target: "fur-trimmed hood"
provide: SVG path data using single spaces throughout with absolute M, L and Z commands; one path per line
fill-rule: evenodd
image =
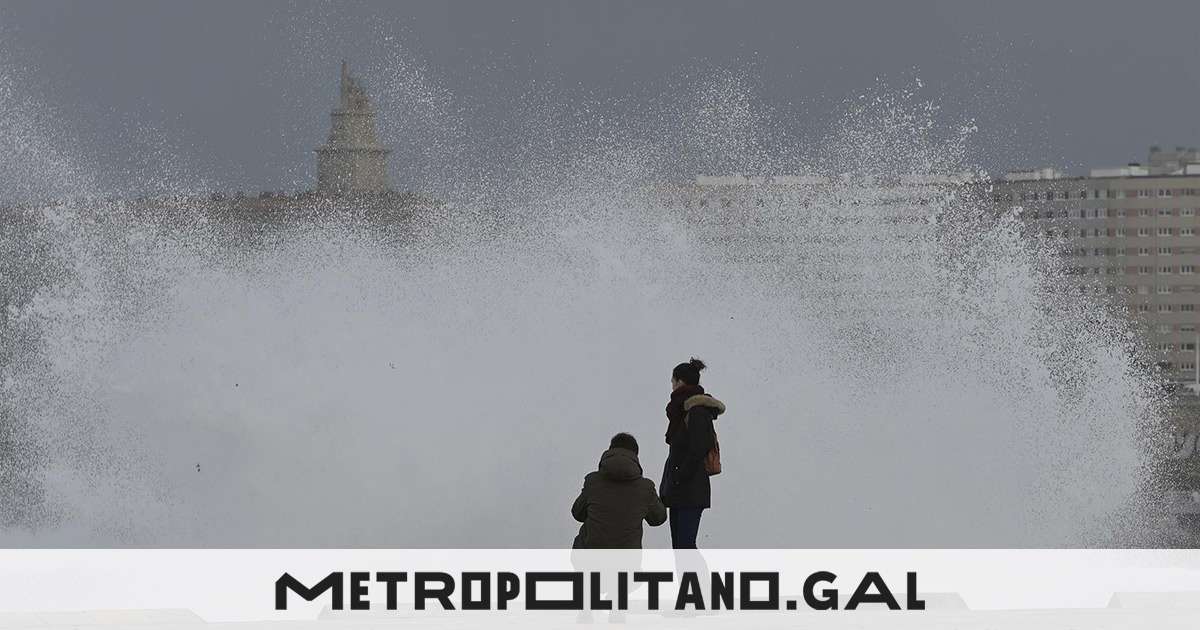
M 701 406 L 710 407 L 716 410 L 716 416 L 724 413 L 726 409 L 725 404 L 713 397 L 707 394 L 699 394 L 688 397 L 684 402 L 684 410 L 688 411 L 697 406 Z

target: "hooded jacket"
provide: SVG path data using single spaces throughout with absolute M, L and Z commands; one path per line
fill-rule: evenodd
M 686 415 L 682 428 L 673 431 L 669 439 L 669 450 L 660 489 L 662 501 L 666 506 L 674 508 L 711 508 L 711 489 L 709 477 L 704 467 L 704 460 L 714 445 L 714 423 L 718 416 L 725 411 L 725 404 L 707 394 L 697 394 L 687 398 L 683 405 Z
M 642 545 L 642 520 L 653 526 L 661 525 L 667 518 L 666 510 L 659 498 L 653 482 L 645 477 L 636 453 L 628 449 L 614 448 L 603 452 L 597 471 L 586 474 L 582 490 L 571 509 L 574 518 L 582 524 L 574 542 L 574 548 L 640 549 Z

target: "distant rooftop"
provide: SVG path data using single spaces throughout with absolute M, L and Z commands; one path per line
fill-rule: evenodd
M 1046 167 L 1037 169 L 1009 171 L 1004 175 L 1003 179 L 1007 181 L 1031 181 L 1061 179 L 1067 176 L 1065 173 L 1053 167 Z
M 1167 150 L 1156 145 L 1150 147 L 1147 164 L 1132 162 L 1124 166 L 1096 168 L 1090 169 L 1088 176 L 1094 178 L 1146 177 L 1152 176 L 1200 175 L 1200 150 L 1194 147 L 1177 146 L 1173 149 Z M 1072 177 L 1057 168 L 1046 167 L 1037 169 L 1008 171 L 1002 178 L 1006 181 L 1030 181 L 1063 179 Z
M 740 174 L 716 175 L 697 174 L 695 178 L 695 185 L 700 186 L 762 186 L 766 185 L 787 186 L 809 185 L 826 183 L 828 178 L 818 175 L 786 175 L 764 176 L 748 176 Z
M 797 174 L 766 176 L 748 176 L 740 174 L 716 175 L 707 175 L 701 174 L 695 176 L 694 185 L 701 187 L 764 186 L 808 186 L 826 184 L 832 181 L 829 176 L 812 174 Z M 886 179 L 906 185 L 939 185 L 962 184 L 986 178 L 984 174 L 967 172 L 951 172 L 945 173 L 900 175 Z

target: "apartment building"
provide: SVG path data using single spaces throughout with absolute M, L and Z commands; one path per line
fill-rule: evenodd
M 1134 163 L 1123 167 L 1093 169 L 1087 177 L 1072 177 L 1054 169 L 1011 172 L 991 185 L 992 200 L 1003 208 L 1018 211 L 1032 237 L 1044 240 L 1064 259 L 1073 292 L 1108 296 L 1138 324 L 1165 375 L 1180 382 L 1197 380 L 1197 334 L 1200 323 L 1200 242 L 1197 214 L 1200 210 L 1200 153 L 1194 148 L 1179 147 L 1168 151 L 1152 146 L 1147 164 Z

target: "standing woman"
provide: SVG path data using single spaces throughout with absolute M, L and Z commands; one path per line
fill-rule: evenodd
M 706 393 L 699 383 L 700 373 L 706 366 L 700 359 L 694 358 L 673 368 L 671 381 L 672 392 L 666 408 L 668 423 L 666 438 L 669 449 L 660 490 L 662 501 L 668 507 L 672 547 L 676 549 L 695 549 L 702 512 L 711 505 L 710 473 L 706 469 L 706 460 L 716 445 L 714 422 L 719 414 L 725 411 L 725 405 Z

